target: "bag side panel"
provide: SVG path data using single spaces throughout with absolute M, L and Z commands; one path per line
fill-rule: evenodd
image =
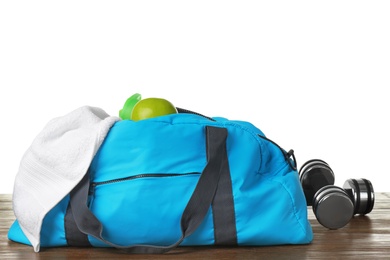
M 289 167 L 280 149 L 273 144 L 257 137 L 258 132 L 254 132 L 243 125 L 231 125 L 229 129 L 228 146 L 229 162 L 230 166 L 236 215 L 237 236 L 239 245 L 269 245 L 310 243 L 312 239 L 312 230 L 307 218 L 307 206 L 299 180 L 297 172 Z
M 307 217 L 307 207 L 302 193 L 299 187 L 299 183 L 295 171 L 291 171 L 288 165 L 281 171 L 282 177 L 269 178 L 262 175 L 256 175 L 257 180 L 253 180 L 256 184 L 244 182 L 240 188 L 237 187 L 235 195 L 236 201 L 237 226 L 238 240 L 240 245 L 266 245 L 289 244 L 302 244 L 311 243 L 313 236 L 311 227 Z M 245 186 L 256 186 L 256 188 L 249 189 Z

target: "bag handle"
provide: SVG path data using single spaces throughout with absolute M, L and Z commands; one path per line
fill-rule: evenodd
M 158 254 L 164 253 L 178 246 L 184 239 L 192 234 L 202 222 L 210 207 L 217 189 L 222 170 L 222 165 L 228 161 L 226 147 L 227 129 L 225 128 L 206 126 L 206 147 L 208 154 L 208 161 L 200 177 L 193 193 L 181 217 L 181 237 L 176 243 L 166 246 L 144 245 L 138 245 L 122 246 L 109 242 L 102 237 L 103 228 L 101 223 L 87 207 L 87 202 L 89 187 L 89 174 L 86 174 L 78 185 L 70 192 L 70 202 L 75 222 L 79 230 L 83 233 L 91 236 L 111 246 L 124 250 L 129 253 L 135 253 Z

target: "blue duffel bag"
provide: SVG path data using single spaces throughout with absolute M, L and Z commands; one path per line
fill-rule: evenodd
M 90 165 L 88 172 L 73 190 L 44 217 L 41 232 L 41 247 L 72 246 L 117 247 L 132 253 L 164 253 L 177 246 L 217 245 L 232 246 L 260 246 L 311 243 L 313 235 L 307 216 L 307 204 L 299 180 L 293 152 L 287 152 L 265 136 L 261 131 L 248 122 L 228 120 L 224 118 L 210 118 L 183 110 L 178 111 L 185 112 L 140 121 L 122 120 L 113 125 Z M 9 238 L 15 242 L 30 244 L 16 220 L 9 231 Z

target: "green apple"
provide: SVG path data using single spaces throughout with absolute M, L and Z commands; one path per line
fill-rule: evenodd
M 152 118 L 165 115 L 177 113 L 177 109 L 173 105 L 172 103 L 165 99 L 159 98 L 148 98 L 140 101 L 136 103 L 132 111 L 131 118 L 133 121 L 137 121 L 145 119 Z
M 123 107 L 119 112 L 119 117 L 124 120 L 125 119 L 131 119 L 131 117 L 132 111 L 137 102 L 138 103 L 141 99 L 141 95 L 137 93 L 135 94 L 134 94 L 126 100 L 126 101 Z

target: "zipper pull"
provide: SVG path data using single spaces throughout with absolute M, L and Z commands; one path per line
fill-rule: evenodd
M 89 189 L 88 195 L 93 195 L 95 191 L 95 187 L 97 186 L 96 183 L 91 183 Z

